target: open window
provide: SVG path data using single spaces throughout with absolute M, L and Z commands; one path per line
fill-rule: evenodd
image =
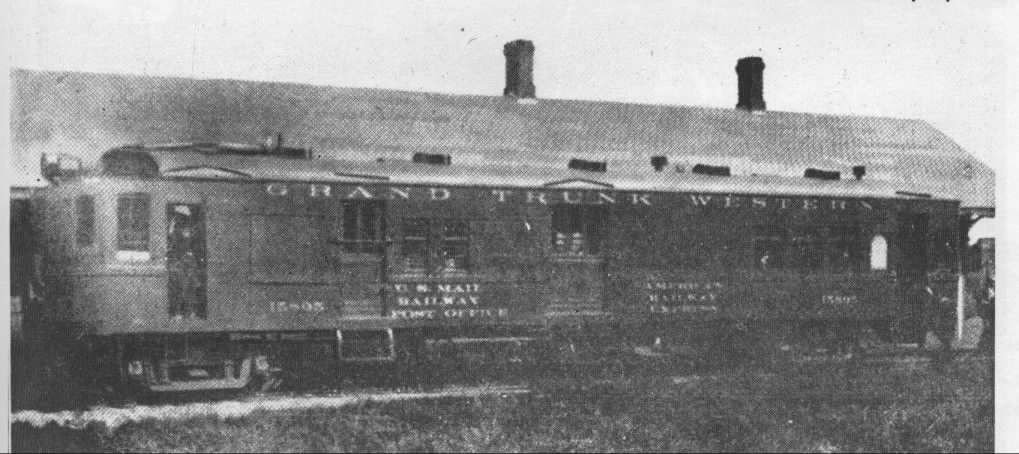
M 608 216 L 608 209 L 603 206 L 577 205 L 553 205 L 552 210 L 553 247 L 556 254 L 576 256 L 597 255 L 601 252 L 601 244 L 604 238 L 606 224 Z
M 151 201 L 149 195 L 145 193 L 120 194 L 117 201 L 117 260 L 138 261 L 146 261 L 150 259 L 149 242 L 150 207 Z
M 470 246 L 470 230 L 468 221 L 455 219 L 411 218 L 405 218 L 403 222 L 400 249 L 402 272 L 410 274 L 447 275 L 465 274 L 471 269 Z
M 438 253 L 441 261 L 440 263 L 442 268 L 441 273 L 445 274 L 467 272 L 469 263 L 468 261 L 469 255 L 469 227 L 467 222 L 460 220 L 447 220 L 440 223 L 439 227 L 440 231 L 440 241 Z

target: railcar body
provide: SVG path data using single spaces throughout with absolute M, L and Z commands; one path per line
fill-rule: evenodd
M 40 199 L 47 256 L 47 318 L 87 338 L 120 376 L 159 391 L 241 387 L 270 376 L 293 343 L 320 344 L 329 355 L 316 360 L 391 360 L 404 350 L 414 352 L 427 337 L 502 339 L 539 335 L 561 326 L 625 326 L 619 332 L 637 342 L 648 336 L 680 336 L 694 326 L 734 323 L 795 326 L 817 322 L 871 326 L 908 341 L 916 339 L 920 307 L 909 297 L 912 285 L 932 285 L 940 295 L 955 297 L 959 201 L 937 199 L 873 179 L 832 180 L 762 176 L 719 176 L 680 172 L 650 163 L 591 171 L 537 166 L 468 166 L 452 164 L 449 159 L 366 162 L 313 159 L 305 151 L 212 144 L 183 144 L 168 146 L 128 146 L 106 152 L 97 171 L 53 185 Z

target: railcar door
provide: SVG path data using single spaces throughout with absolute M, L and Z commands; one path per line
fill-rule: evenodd
M 343 202 L 341 208 L 340 261 L 342 294 L 344 295 L 344 315 L 374 317 L 384 315 L 385 286 L 388 281 L 386 246 L 386 223 L 385 202 L 373 200 L 352 200 Z
M 169 315 L 176 318 L 205 318 L 207 310 L 206 303 L 206 264 L 205 223 L 203 206 L 196 204 L 168 204 L 166 212 L 167 222 L 167 255 Z
M 603 290 L 606 277 L 603 249 L 609 212 L 605 206 L 579 205 L 552 205 L 553 262 L 551 281 L 552 292 L 548 309 L 551 314 L 574 315 L 603 311 Z
M 10 277 L 11 315 L 11 331 L 14 339 L 20 339 L 24 314 L 31 305 L 30 297 L 31 293 L 30 289 L 34 273 L 35 237 L 30 218 L 30 208 L 29 199 L 11 196 L 11 216 L 10 220 L 11 230 L 11 273 Z
M 899 225 L 897 239 L 899 252 L 896 269 L 897 279 L 897 292 L 902 305 L 900 309 L 900 333 L 905 340 L 923 342 L 923 298 L 920 290 L 927 286 L 927 270 L 928 266 L 927 249 L 928 214 L 901 213 L 899 217 Z

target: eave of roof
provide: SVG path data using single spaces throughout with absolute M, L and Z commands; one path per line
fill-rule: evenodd
M 544 163 L 517 165 L 496 164 L 483 166 L 460 164 L 446 166 L 411 163 L 406 161 L 358 161 L 327 159 L 301 159 L 223 154 L 211 154 L 187 151 L 139 151 L 155 158 L 161 175 L 166 178 L 232 181 L 273 181 L 294 182 L 420 185 L 470 187 L 501 187 L 550 190 L 583 188 L 632 192 L 668 192 L 746 194 L 835 197 L 905 198 L 899 192 L 925 193 L 925 189 L 871 178 L 829 181 L 768 175 L 742 175 L 720 177 L 678 172 L 671 170 L 655 171 L 649 166 L 622 166 L 603 172 L 590 172 L 549 166 Z M 951 194 L 931 193 L 933 198 L 952 199 Z

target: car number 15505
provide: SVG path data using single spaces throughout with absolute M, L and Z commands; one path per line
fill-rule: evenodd
M 325 311 L 325 303 L 321 301 L 300 301 L 296 302 L 280 301 L 269 302 L 269 312 L 278 313 L 294 312 L 315 313 L 319 313 Z

